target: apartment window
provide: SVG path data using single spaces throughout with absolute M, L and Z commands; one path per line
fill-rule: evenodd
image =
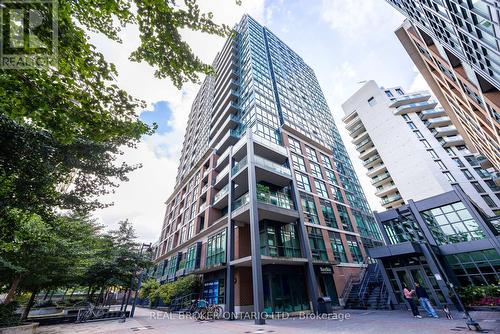
M 321 209 L 326 225 L 330 227 L 337 228 L 338 228 L 333 208 L 330 202 L 326 200 L 320 199 L 320 203 Z
M 363 258 L 359 244 L 355 236 L 350 235 L 346 235 L 347 243 L 348 246 L 352 256 L 354 262 L 361 263 L 363 263 Z
M 431 146 L 428 142 L 428 141 L 424 139 L 425 140 L 421 140 L 421 143 L 426 147 L 424 148 L 430 149 L 431 147 Z
M 445 260 L 450 266 L 461 285 L 466 286 L 473 284 L 478 286 L 483 285 L 492 284 L 496 285 L 500 279 L 496 268 L 498 261 L 498 254 L 495 249 L 488 249 L 490 250 L 477 251 L 445 256 Z
M 466 156 L 465 158 L 469 163 L 472 166 L 479 166 L 479 164 L 477 160 L 474 156 Z
M 452 158 L 452 159 L 456 164 L 457 166 L 461 168 L 465 167 L 464 163 L 457 157 L 458 158 Z
M 344 205 L 337 204 L 337 210 L 339 214 L 341 221 L 342 226 L 344 230 L 353 232 L 353 228 L 347 211 L 346 207 L 342 206 Z
M 216 234 L 209 237 L 207 241 L 207 250 L 206 263 L 206 267 L 209 267 L 221 264 L 226 261 L 226 256 L 225 252 L 226 248 L 226 231 L 224 230 L 221 232 Z
M 168 260 L 168 263 L 166 273 L 169 277 L 174 277 L 177 270 L 178 258 L 177 254 Z
M 480 193 L 484 193 L 485 191 L 483 187 L 476 181 L 472 181 L 474 182 L 471 182 L 472 186 L 474 187 L 476 191 Z
M 439 159 L 439 157 L 433 149 L 429 150 L 428 151 L 428 152 L 431 156 L 433 159 Z
M 321 154 L 322 161 L 324 166 L 330 169 L 333 169 L 331 162 L 329 157 L 323 154 Z
M 310 161 L 318 162 L 317 156 L 315 150 L 308 146 L 306 146 L 306 153 Z
M 328 193 L 324 182 L 320 180 L 315 179 L 315 184 L 317 193 L 321 196 L 327 198 L 328 198 Z
M 490 178 L 491 176 L 491 174 L 487 171 L 479 167 L 478 167 L 474 168 L 474 169 L 478 175 L 482 178 Z
M 456 182 L 456 180 L 451 173 L 446 171 L 447 172 L 443 172 L 443 173 L 449 182 L 452 183 Z
M 412 120 L 411 119 L 409 115 L 405 114 L 401 116 L 403 117 L 403 119 L 408 122 Z
M 311 190 L 311 189 L 308 176 L 299 172 L 296 172 L 295 175 L 297 183 L 297 187 L 299 188 L 310 192 Z
M 473 175 L 468 171 L 470 170 L 465 169 L 461 171 L 463 172 L 463 173 L 468 180 L 472 180 L 474 179 Z
M 438 165 L 441 170 L 447 170 L 446 166 L 444 164 L 441 160 L 437 160 L 435 161 L 437 165 Z
M 300 193 L 302 208 L 306 219 L 306 223 L 319 224 L 319 220 L 318 216 L 314 199 L 311 195 L 303 193 Z
M 345 202 L 341 191 L 339 187 L 335 186 L 332 186 L 331 188 L 334 199 L 340 202 Z
M 322 234 L 321 229 L 312 227 L 307 227 L 311 249 L 312 256 L 314 260 L 328 261 L 328 258 L 324 240 Z
M 413 122 L 407 122 L 407 126 L 408 125 L 410 129 L 414 130 L 418 129 L 417 128 Z
M 422 212 L 422 215 L 432 234 L 438 245 L 462 242 L 486 238 L 484 232 L 473 218 L 462 202 L 459 202 L 447 205 Z
M 422 134 L 419 130 L 415 130 L 414 132 L 418 139 L 422 139 L 424 138 Z
M 331 183 L 331 184 L 338 185 L 337 178 L 336 180 L 335 174 L 332 170 L 328 170 L 328 168 L 326 171 L 327 181 Z
M 400 95 L 404 95 L 404 93 L 400 88 L 396 88 L 396 93 L 398 93 Z
M 453 157 L 456 156 L 456 155 L 452 148 L 445 148 L 445 149 L 449 156 Z
M 368 103 L 371 107 L 372 106 L 376 105 L 376 101 L 374 97 L 372 97 L 368 99 Z
M 296 151 L 294 152 L 302 153 L 300 142 L 292 137 L 288 137 L 289 145 L 291 150 Z
M 390 98 L 394 97 L 391 91 L 387 90 L 386 89 L 385 94 Z
M 316 163 L 312 162 L 310 163 L 311 167 L 311 171 L 314 177 L 315 177 L 323 179 L 323 178 L 320 165 Z
M 335 260 L 342 263 L 348 262 L 344 246 L 342 242 L 341 235 L 337 232 L 329 231 L 329 237 L 331 246 Z
M 492 199 L 489 195 L 481 195 L 481 196 L 486 203 L 490 208 L 495 208 L 496 206 L 495 202 Z
M 194 270 L 196 265 L 196 255 L 197 245 L 195 244 L 188 248 L 188 250 L 186 254 L 185 268 L 187 271 L 192 270 Z
M 305 163 L 303 158 L 293 153 L 291 153 L 291 157 L 293 166 L 296 170 L 300 170 L 305 172 L 307 171 L 305 165 Z
M 483 180 L 492 190 L 496 192 L 496 191 L 500 191 L 500 187 L 497 186 L 493 180 Z

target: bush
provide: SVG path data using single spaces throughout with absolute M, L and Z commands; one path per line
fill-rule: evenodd
M 7 327 L 20 325 L 22 323 L 21 319 L 21 315 L 16 313 L 16 311 L 19 307 L 19 303 L 15 301 L 13 301 L 7 304 L 0 304 L 0 328 L 3 327 Z
M 139 292 L 140 299 L 149 298 L 150 306 L 158 297 L 166 304 L 168 305 L 174 297 L 186 295 L 192 293 L 198 293 L 201 289 L 201 283 L 200 278 L 196 275 L 188 275 L 173 282 L 160 285 L 155 279 L 151 279 L 143 283 Z
M 496 306 L 500 305 L 500 285 L 488 285 L 486 286 L 470 286 L 458 289 L 458 293 L 465 304 L 469 306 L 487 306 Z

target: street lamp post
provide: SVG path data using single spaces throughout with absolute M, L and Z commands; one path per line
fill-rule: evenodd
M 137 298 L 138 291 L 142 282 L 143 273 L 143 269 L 139 278 L 137 289 L 135 291 L 134 298 L 130 315 L 129 317 L 133 317 L 134 315 Z M 131 278 L 131 282 L 129 296 L 125 305 L 124 314 L 126 314 L 126 311 L 129 300 L 130 294 L 133 288 L 133 284 L 137 275 L 137 271 L 138 270 L 134 271 L 133 277 Z M 143 243 L 141 247 L 140 253 L 140 257 L 142 257 L 143 252 L 146 247 L 146 251 L 151 251 L 151 243 L 147 244 Z

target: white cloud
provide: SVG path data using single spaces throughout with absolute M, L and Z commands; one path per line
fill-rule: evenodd
M 431 91 L 427 83 L 422 75 L 417 69 L 415 66 L 413 69 L 415 72 L 415 76 L 413 81 L 409 86 L 407 90 L 411 92 L 425 90 Z
M 114 227 L 118 221 L 127 218 L 134 224 L 141 241 L 153 242 L 157 240 L 161 227 L 165 208 L 164 203 L 174 188 L 181 149 L 186 125 L 192 102 L 198 89 L 198 85 L 188 83 L 180 91 L 168 80 L 161 80 L 154 78 L 154 70 L 147 64 L 130 62 L 128 58 L 132 50 L 137 47 L 139 40 L 137 27 L 131 26 L 123 30 L 121 34 L 123 44 L 114 43 L 102 36 L 91 34 L 91 40 L 105 56 L 107 60 L 115 64 L 119 73 L 117 84 L 135 97 L 145 100 L 149 105 L 158 101 L 168 101 L 172 112 L 170 124 L 172 131 L 163 135 L 156 134 L 147 138 L 134 150 L 126 149 L 124 159 L 128 164 L 142 163 L 143 167 L 129 175 L 130 181 L 122 184 L 114 193 L 106 196 L 101 200 L 107 202 L 114 202 L 114 206 L 95 212 L 94 216 L 103 224 Z M 264 15 L 264 0 L 243 1 L 242 6 L 237 6 L 234 0 L 214 1 L 198 1 L 201 12 L 212 11 L 214 15 L 214 21 L 232 26 L 238 22 L 243 14 L 247 13 L 262 21 Z M 183 30 L 182 35 L 192 48 L 194 53 L 207 63 L 211 63 L 224 43 L 224 38 Z
M 322 13 L 321 18 L 328 23 L 330 27 L 341 35 L 347 40 L 354 42 L 361 40 L 366 40 L 367 35 L 370 35 L 378 26 L 382 25 L 391 24 L 387 20 L 391 20 L 396 24 L 402 22 L 402 17 L 394 16 L 389 17 L 382 15 L 378 15 L 382 7 L 385 10 L 388 5 L 385 1 L 381 0 L 323 0 L 321 11 Z

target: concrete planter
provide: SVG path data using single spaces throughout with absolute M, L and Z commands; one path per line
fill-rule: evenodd
M 30 324 L 23 325 L 11 327 L 0 328 L 0 334 L 36 334 L 39 323 L 32 323 Z

